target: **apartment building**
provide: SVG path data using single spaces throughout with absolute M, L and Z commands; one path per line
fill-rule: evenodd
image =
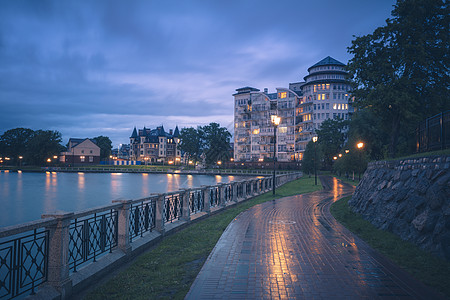
M 332 118 L 348 119 L 351 108 L 349 104 L 349 86 L 344 64 L 330 57 L 328 57 L 308 68 L 308 75 L 304 77 L 304 82 L 289 83 L 289 88 L 277 88 L 275 93 L 268 93 L 268 89 L 264 89 L 264 93 L 254 87 L 245 87 L 237 89 L 235 94 L 233 94 L 235 103 L 234 118 L 234 161 L 261 161 L 271 159 L 274 154 L 274 127 L 271 121 L 271 115 L 281 116 L 281 122 L 278 126 L 276 134 L 276 143 L 277 147 L 275 155 L 278 161 L 298 161 L 302 159 L 306 145 L 312 138 L 324 120 Z

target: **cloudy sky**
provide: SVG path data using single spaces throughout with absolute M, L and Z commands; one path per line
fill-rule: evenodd
M 289 82 L 301 81 L 306 74 L 308 67 L 328 56 L 345 63 L 351 58 L 347 51 L 353 37 L 371 33 L 377 27 L 384 25 L 394 5 L 395 0 L 314 0 L 239 1 L 233 0 L 199 0 L 91 1 L 0 0 L 0 134 L 9 129 L 20 127 L 57 130 L 62 133 L 64 144 L 71 137 L 83 138 L 102 135 L 110 137 L 115 148 L 120 143 L 128 143 L 133 127 L 154 127 L 163 124 L 166 130 L 176 127 L 192 127 L 217 122 L 233 131 L 233 94 L 236 88 L 250 86 L 274 92 L 276 87 L 287 87 Z

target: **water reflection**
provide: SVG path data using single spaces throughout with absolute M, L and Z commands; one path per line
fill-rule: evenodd
M 53 172 L 37 173 L 29 173 L 5 172 L 1 171 L 0 176 L 0 204 L 3 208 L 0 212 L 0 226 L 12 225 L 39 219 L 41 214 L 53 212 L 59 210 L 71 212 L 109 204 L 115 199 L 137 199 L 147 197 L 152 193 L 162 193 L 187 188 L 196 188 L 205 185 L 214 185 L 220 182 L 228 182 L 232 180 L 240 180 L 243 176 L 223 176 L 217 177 L 209 175 L 158 174 L 124 173 L 57 173 Z
M 145 195 L 149 195 L 150 193 L 149 187 L 147 183 L 148 183 L 148 173 L 143 173 L 141 174 L 142 184 L 141 182 L 142 190 L 142 194 Z
M 78 175 L 78 187 L 79 191 L 83 192 L 85 188 L 85 178 L 84 173 L 79 172 Z

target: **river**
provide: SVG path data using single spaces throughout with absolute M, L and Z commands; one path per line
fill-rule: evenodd
M 204 185 L 214 185 L 220 183 L 225 183 L 243 178 L 239 176 L 166 174 L 131 173 L 59 173 L 55 172 L 37 173 L 0 171 L 0 227 L 18 224 L 39 219 L 42 214 L 60 211 L 73 212 L 109 204 L 116 199 L 137 199 L 149 196 L 152 193 L 160 193 L 174 191 L 184 188 L 192 188 Z

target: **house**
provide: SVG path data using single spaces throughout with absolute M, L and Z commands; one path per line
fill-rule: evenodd
M 75 165 L 88 164 L 100 164 L 100 147 L 92 140 L 88 138 L 82 139 L 74 138 L 69 139 L 68 148 L 66 152 L 62 152 L 60 156 L 60 162 L 73 166 Z
M 130 147 L 129 156 L 131 160 L 140 161 L 145 164 L 154 163 L 162 163 L 177 164 L 181 163 L 182 156 L 179 148 L 178 148 L 180 141 L 180 134 L 177 126 L 173 132 L 173 130 L 165 131 L 163 126 L 159 126 L 155 129 L 144 128 L 138 130 L 134 129 L 130 138 Z

